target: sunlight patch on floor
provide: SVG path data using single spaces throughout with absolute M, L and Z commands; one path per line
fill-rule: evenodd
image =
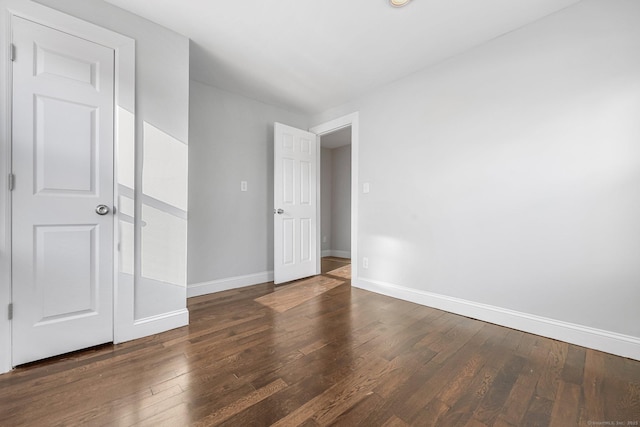
M 351 279 L 351 264 L 332 270 L 324 274 L 335 276 L 345 279 Z
M 314 277 L 276 288 L 273 293 L 255 299 L 255 301 L 273 309 L 274 310 L 281 313 L 286 311 L 312 299 L 313 298 L 322 294 L 327 291 L 345 283 L 345 281 L 321 276 L 314 276 Z

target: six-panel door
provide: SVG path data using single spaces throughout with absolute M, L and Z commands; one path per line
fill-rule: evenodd
M 316 244 L 317 236 L 317 165 L 317 138 L 315 134 L 275 122 L 274 132 L 274 280 L 277 284 L 317 274 Z
M 101 215 L 96 212 L 97 205 L 113 206 L 113 140 L 114 50 L 17 17 L 13 19 L 13 42 L 16 48 L 13 66 L 13 130 L 12 155 L 15 186 L 12 196 L 12 287 L 14 310 L 13 333 L 13 364 L 16 365 L 111 341 L 113 336 L 113 216 L 111 211 Z

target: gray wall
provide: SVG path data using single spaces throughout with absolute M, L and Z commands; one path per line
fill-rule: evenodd
M 304 129 L 308 129 L 308 120 L 304 115 L 293 113 L 191 80 L 189 169 L 188 284 L 195 284 L 272 271 L 273 267 L 273 122 L 278 122 Z M 240 184 L 243 180 L 248 182 L 248 192 L 240 192 Z
M 332 185 L 332 193 L 331 214 L 332 218 L 331 239 L 333 251 L 340 251 L 337 255 L 344 256 L 351 253 L 351 145 L 332 149 L 332 174 L 333 178 Z
M 321 150 L 321 240 L 321 249 L 323 252 L 323 256 L 329 256 L 332 248 L 332 209 L 333 179 L 333 149 L 323 147 Z
M 321 235 L 324 240 L 325 236 L 327 241 L 322 243 L 323 256 L 334 256 L 349 257 L 351 249 L 351 145 L 335 148 L 321 148 Z
M 360 194 L 358 256 L 369 258 L 369 269 L 359 269 L 359 280 L 392 284 L 422 292 L 447 296 L 640 338 L 640 185 L 640 2 L 632 0 L 584 0 L 576 5 L 383 88 L 364 98 L 319 115 L 312 120 L 315 125 L 354 111 L 360 112 L 359 183 L 371 182 L 371 193 Z

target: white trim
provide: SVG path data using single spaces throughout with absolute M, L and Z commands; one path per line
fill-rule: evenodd
M 322 226 L 322 170 L 321 136 L 316 134 L 316 209 L 316 222 L 315 226 L 316 230 L 316 275 L 320 275 L 322 271 L 321 260 L 322 256 L 321 252 Z
M 351 259 L 351 252 L 349 251 L 333 250 L 323 250 L 322 253 L 322 257 L 332 256 L 335 257 Z
M 2 160 L 0 164 L 0 199 L 4 202 L 0 212 L 0 260 L 0 374 L 12 370 L 11 356 L 12 352 L 11 329 L 11 322 L 8 318 L 8 306 L 11 301 L 11 255 L 10 251 L 11 245 L 11 196 L 8 190 L 8 175 L 11 169 L 11 110 L 12 90 L 9 78 L 11 71 L 11 63 L 8 59 L 11 39 L 11 18 L 6 9 L 0 9 L 0 21 L 2 30 L 0 34 L 0 83 L 2 87 L 0 93 L 5 96 L 0 96 L 0 156 Z
M 0 186 L 6 187 L 6 178 L 10 169 L 11 149 L 11 72 L 12 68 L 7 53 L 12 35 L 12 19 L 14 15 L 78 37 L 98 43 L 113 49 L 115 55 L 114 152 L 114 165 L 117 165 L 118 130 L 117 111 L 119 107 L 131 112 L 135 112 L 135 40 L 112 31 L 33 2 L 24 0 L 5 0 L 5 8 L 0 9 L 0 21 L 5 29 L 0 35 L 0 84 L 6 97 L 0 105 L 0 132 L 3 137 L 0 142 L 0 153 L 5 156 L 6 161 L 0 164 Z M 11 358 L 12 351 L 11 332 L 11 322 L 3 315 L 0 320 L 0 373 L 9 371 L 12 367 Z M 5 283 L 6 287 L 0 286 L 0 306 L 8 305 L 11 300 L 10 281 L 10 256 L 3 256 L 0 262 L 0 282 Z M 0 244 L 6 248 L 6 253 L 10 253 L 11 241 L 11 224 L 10 220 L 11 200 L 9 192 L 0 191 L 0 198 L 5 201 L 4 222 L 0 225 L 5 227 L 4 239 Z M 123 294 L 118 279 L 118 274 L 114 274 L 114 342 L 118 340 L 118 320 L 122 321 L 119 305 L 118 295 Z M 114 216 L 114 252 L 118 242 L 118 217 Z M 118 270 L 118 257 L 114 256 L 114 273 Z M 118 200 L 117 185 L 113 202 Z M 113 182 L 117 182 L 116 175 Z
M 351 259 L 351 252 L 349 251 L 336 250 L 332 250 L 331 253 L 332 254 L 331 256 L 342 258 Z
M 368 279 L 359 279 L 352 282 L 352 286 L 385 295 L 484 321 L 538 335 L 602 351 L 624 357 L 640 360 L 640 338 L 539 316 L 453 297 L 428 292 L 382 282 Z
M 203 295 L 244 287 L 260 284 L 273 281 L 274 276 L 273 271 L 267 271 L 265 272 L 228 278 L 211 281 L 192 284 L 189 284 L 187 288 L 187 298 Z
M 358 239 L 359 181 L 359 112 L 352 113 L 329 121 L 310 128 L 309 131 L 319 136 L 350 126 L 351 126 L 351 253 L 349 258 L 357 259 Z M 320 202 L 321 192 L 317 191 L 317 217 L 320 221 L 321 215 L 321 204 Z M 351 269 L 352 279 L 358 277 L 358 262 L 353 262 Z M 320 265 L 320 257 L 322 253 L 321 246 L 321 239 L 318 237 L 317 242 L 318 266 Z M 319 163 L 318 171 L 322 170 Z M 320 233 L 320 227 L 318 227 L 318 233 Z M 318 156 L 318 163 L 320 160 L 320 156 Z M 318 267 L 318 273 L 321 271 Z
M 133 328 L 128 328 L 122 332 L 120 337 L 121 339 L 119 342 L 127 341 L 144 337 L 164 332 L 168 330 L 186 326 L 189 324 L 189 313 L 187 309 L 178 310 L 146 318 L 135 320 Z

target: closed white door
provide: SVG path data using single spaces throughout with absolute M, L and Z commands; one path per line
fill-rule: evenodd
M 112 341 L 113 337 L 113 153 L 114 50 L 18 17 L 12 21 L 15 52 L 13 67 L 13 109 L 12 170 L 15 177 L 12 195 L 12 297 L 14 310 L 13 325 L 13 365 L 20 364 Z
M 315 134 L 275 122 L 274 131 L 274 282 L 278 284 L 317 274 L 316 246 L 317 238 L 317 138 Z

